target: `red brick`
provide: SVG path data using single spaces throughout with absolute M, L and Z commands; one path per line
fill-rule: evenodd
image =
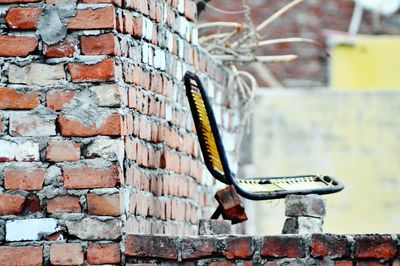
M 26 197 L 24 205 L 24 212 L 35 213 L 42 211 L 42 208 L 40 204 L 40 200 L 37 195 L 33 194 L 35 193 L 31 193 Z
M 390 265 L 389 262 L 372 261 L 358 261 L 357 263 L 356 261 L 356 266 L 383 266 L 381 265 L 385 266 L 389 266 Z
M 137 100 L 136 98 L 137 90 L 136 88 L 129 88 L 128 91 L 128 107 L 131 108 L 136 108 L 136 104 Z
M 121 10 L 117 10 L 116 13 L 116 30 L 119 32 L 123 32 L 124 23 L 123 18 L 123 12 Z M 124 53 L 127 52 L 128 47 L 125 47 L 124 52 Z
M 143 24 L 144 22 L 142 17 L 138 17 L 133 19 L 133 31 L 132 36 L 139 39 L 143 37 L 144 35 L 143 28 Z
M 6 169 L 4 175 L 5 180 L 4 183 L 5 188 L 11 190 L 39 190 L 43 188 L 43 184 L 46 173 L 46 170 L 42 168 L 31 168 L 29 169 L 14 170 L 12 169 Z
M 82 247 L 80 243 L 64 243 L 60 244 L 56 243 L 58 244 L 51 244 L 50 251 L 50 262 L 54 265 L 79 265 L 83 264 L 84 260 L 84 255 L 82 249 Z
M 74 98 L 76 93 L 72 91 L 51 91 L 46 94 L 46 106 L 50 109 L 54 110 L 55 111 L 60 111 L 62 110 L 70 104 L 71 104 Z
M 94 65 L 90 65 L 71 63 L 68 64 L 68 69 L 71 75 L 72 82 L 77 82 L 100 81 L 113 81 L 115 77 L 115 63 L 114 59 L 106 59 Z
M 117 55 L 118 53 L 118 41 L 116 37 L 111 33 L 106 33 L 108 34 L 103 34 L 95 36 L 82 36 L 81 39 L 82 53 L 86 55 Z
M 185 12 L 185 16 L 190 20 L 194 22 L 196 22 L 197 18 L 197 8 L 196 3 L 190 0 L 184 0 L 185 2 L 185 9 L 184 7 Z
M 276 257 L 297 258 L 301 258 L 305 257 L 305 243 L 301 236 L 290 235 L 286 236 L 268 236 L 264 237 L 264 241 L 263 246 L 261 252 L 261 256 L 266 257 Z
M 335 261 L 334 264 L 334 266 L 353 266 L 353 262 L 351 261 Z
M 68 189 L 96 188 L 102 188 L 115 187 L 120 184 L 120 176 L 121 172 L 118 166 L 115 165 L 105 169 L 89 167 L 90 166 L 74 167 L 63 167 L 63 173 L 64 187 Z
M 84 0 L 81 2 L 88 4 L 95 4 L 106 3 L 111 4 L 115 1 L 111 0 Z
M 157 23 L 160 23 L 163 19 L 163 6 L 159 4 L 156 4 L 156 8 L 155 13 L 156 11 L 156 15 L 155 19 Z
M 7 194 L 1 193 L 0 196 L 0 215 L 16 215 L 20 214 L 23 208 L 23 205 L 25 201 L 25 197 L 18 195 Z
M 224 219 L 231 220 L 233 224 L 238 223 L 244 222 L 248 219 L 244 208 L 240 198 L 232 184 L 227 187 L 216 192 L 215 197 L 219 204 L 222 209 L 222 214 Z
M 80 150 L 80 144 L 72 141 L 49 141 L 48 144 L 46 152 L 46 160 L 53 162 L 72 161 L 78 161 L 80 158 L 81 153 Z
M 315 257 L 323 257 L 342 258 L 346 258 L 350 256 L 350 244 L 347 240 L 345 236 L 334 235 L 324 234 L 313 234 L 311 242 L 311 255 Z
M 6 22 L 7 24 L 10 29 L 14 29 L 29 30 L 36 29 L 38 24 L 41 13 L 41 9 L 39 8 L 22 8 L 16 7 L 18 8 L 12 8 L 8 10 L 6 17 Z
M 90 243 L 88 247 L 87 254 L 87 262 L 90 264 L 120 264 L 120 248 L 118 244 L 106 244 L 102 245 L 98 244 Z
M 229 237 L 224 241 L 226 241 L 226 245 L 223 254 L 227 259 L 246 259 L 251 258 L 253 254 L 252 243 L 252 238 L 250 237 Z
M 182 250 L 182 260 L 199 259 L 212 257 L 216 257 L 220 255 L 220 251 L 218 249 L 218 244 L 217 246 L 218 239 L 213 237 L 205 237 L 201 236 L 196 238 L 190 237 L 181 240 Z
M 55 198 L 54 198 L 47 201 L 47 212 L 50 213 L 80 213 L 81 211 L 81 207 L 80 202 L 78 197 L 70 196 L 60 196 Z
M 114 7 L 109 7 L 105 8 L 93 9 L 78 10 L 75 17 L 69 19 L 68 24 L 68 29 L 78 29 L 82 30 L 87 29 L 112 29 L 116 28 L 116 16 Z
M 38 39 L 36 38 L 25 37 L 7 36 L 0 36 L 0 57 L 14 57 L 16 56 L 25 57 L 35 51 L 38 46 Z
M 87 197 L 88 209 L 88 213 L 92 215 L 118 216 L 121 215 L 120 194 L 108 195 L 102 195 L 88 194 Z
M 365 235 L 361 236 L 355 236 L 355 257 L 365 259 L 387 259 L 394 258 L 397 252 L 397 247 L 391 236 L 387 235 Z
M 126 248 L 125 255 L 128 257 L 137 257 L 141 258 L 145 257 L 156 258 L 170 259 L 175 260 L 178 258 L 177 252 L 177 248 L 174 237 L 163 236 L 145 235 L 128 235 L 126 242 Z
M 39 94 L 36 92 L 24 93 L 20 92 L 13 88 L 4 88 L 0 87 L 0 109 L 26 110 L 36 108 L 39 104 Z
M 0 0 L 0 4 L 5 4 L 20 3 L 35 3 L 41 1 L 39 0 Z
M 128 10 L 124 10 L 123 13 L 123 32 L 129 34 L 133 34 L 133 17 L 130 11 Z
M 43 248 L 41 247 L 34 247 L 30 246 L 18 247 L 4 246 L 0 246 L 0 264 L 6 266 L 42 266 Z
M 60 127 L 61 135 L 64 136 L 74 137 L 78 136 L 83 137 L 87 137 L 100 135 L 113 136 L 120 136 L 122 133 L 122 127 L 123 123 L 121 115 L 117 114 L 110 114 L 104 121 L 101 126 L 97 127 L 94 125 L 91 127 L 86 125 L 82 122 L 77 119 L 70 119 L 64 116 L 60 116 L 58 120 Z
M 233 262 L 229 262 L 225 261 L 226 262 L 212 262 L 208 265 L 213 266 L 233 266 L 237 265 L 237 264 Z
M 67 39 L 61 43 L 52 45 L 44 45 L 43 52 L 44 56 L 52 58 L 73 57 L 75 56 L 77 48 L 77 40 L 75 39 Z

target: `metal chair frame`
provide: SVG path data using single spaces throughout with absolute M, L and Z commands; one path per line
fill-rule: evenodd
M 241 178 L 236 178 L 232 175 L 218 128 L 213 111 L 210 100 L 198 76 L 190 72 L 186 72 L 184 79 L 185 86 L 188 99 L 205 164 L 210 173 L 219 181 L 228 185 L 232 184 L 236 190 L 238 194 L 245 198 L 253 200 L 265 200 L 283 198 L 290 194 L 331 194 L 342 190 L 344 186 L 341 182 L 332 177 L 324 175 L 302 175 L 278 177 L 263 177 Z M 277 183 L 282 182 L 290 184 L 290 182 L 299 182 L 302 180 L 310 180 L 306 182 L 317 182 L 324 187 L 318 188 L 310 188 L 290 190 L 284 189 L 279 189 Z M 248 191 L 239 183 L 246 184 L 251 184 L 256 187 L 261 188 L 256 192 Z M 267 184 L 277 185 L 277 189 L 273 191 L 262 189 Z M 213 160 L 221 163 L 223 169 L 217 169 Z M 210 124 L 211 132 L 207 131 L 204 126 Z M 212 154 L 212 149 L 214 153 L 215 146 L 217 150 L 217 154 Z

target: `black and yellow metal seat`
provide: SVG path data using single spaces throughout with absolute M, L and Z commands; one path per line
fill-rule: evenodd
M 197 75 L 187 71 L 184 77 L 184 81 L 187 95 L 191 111 L 194 121 L 199 141 L 205 164 L 211 174 L 218 180 L 228 185 L 232 185 L 239 195 L 245 198 L 253 200 L 265 200 L 283 198 L 290 194 L 328 194 L 338 192 L 344 188 L 343 184 L 332 177 L 324 175 L 307 175 L 276 177 L 257 177 L 237 178 L 232 175 L 224 148 L 213 112 L 211 104 L 206 91 Z

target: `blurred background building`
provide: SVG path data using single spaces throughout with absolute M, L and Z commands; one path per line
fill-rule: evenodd
M 266 68 L 256 64 L 242 67 L 251 71 L 256 77 L 260 87 L 257 93 L 252 120 L 252 130 L 242 149 L 242 175 L 284 175 L 320 173 L 336 176 L 347 185 L 343 192 L 326 197 L 328 204 L 324 231 L 335 233 L 391 233 L 400 231 L 400 202 L 398 194 L 400 190 L 400 90 L 400 38 L 400 15 L 397 11 L 398 1 L 369 1 L 370 7 L 359 1 L 360 6 L 349 0 L 309 0 L 302 3 L 270 25 L 263 32 L 266 39 L 291 37 L 307 37 L 321 42 L 331 57 L 326 57 L 322 48 L 308 44 L 280 44 L 262 48 L 258 54 L 273 55 L 292 53 L 300 55 L 298 60 L 288 63 L 269 63 Z M 257 219 L 252 219 L 256 223 L 247 225 L 251 233 L 281 233 L 284 219 L 283 201 L 277 202 L 262 202 L 253 204 Z M 243 0 L 212 0 L 200 16 L 201 21 L 243 21 L 243 15 L 231 12 L 243 9 Z M 290 1 L 286 0 L 248 0 L 254 25 L 258 24 Z M 380 2 L 393 5 L 389 13 L 372 6 Z

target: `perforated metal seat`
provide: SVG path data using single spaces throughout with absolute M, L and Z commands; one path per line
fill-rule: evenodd
M 187 72 L 184 77 L 184 81 L 191 111 L 194 121 L 199 141 L 205 164 L 212 175 L 218 180 L 229 185 L 233 185 L 239 195 L 245 198 L 253 200 L 263 200 L 283 198 L 290 194 L 328 194 L 337 192 L 343 189 L 344 185 L 340 182 L 332 177 L 324 175 L 307 175 L 276 177 L 260 177 L 236 178 L 232 175 L 221 138 L 208 95 L 199 78 L 191 72 Z

